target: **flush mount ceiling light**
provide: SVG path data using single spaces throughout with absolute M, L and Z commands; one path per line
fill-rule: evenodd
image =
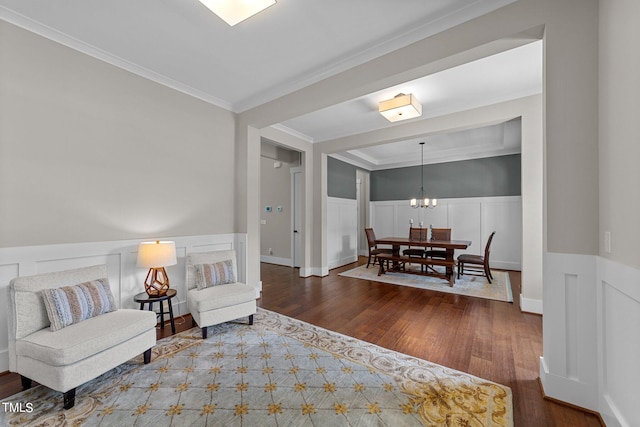
M 422 112 L 422 107 L 418 100 L 411 94 L 404 94 L 400 93 L 393 98 L 388 100 L 382 101 L 379 104 L 379 111 L 385 118 L 391 122 L 394 122 L 404 120 L 421 116 Z
M 256 14 L 270 6 L 276 3 L 276 0 L 198 0 L 231 26 L 233 26 L 242 21 Z

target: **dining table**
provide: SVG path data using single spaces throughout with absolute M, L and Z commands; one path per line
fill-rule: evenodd
M 393 258 L 400 257 L 400 248 L 403 246 L 444 249 L 445 253 L 445 260 L 449 262 L 446 268 L 446 275 L 452 284 L 455 280 L 455 275 L 453 270 L 455 250 L 466 250 L 473 242 L 465 240 L 437 240 L 433 239 L 419 240 L 414 240 L 407 237 L 384 237 L 382 238 L 376 238 L 376 244 L 381 245 L 391 245 Z M 398 270 L 400 263 L 394 261 L 394 270 Z

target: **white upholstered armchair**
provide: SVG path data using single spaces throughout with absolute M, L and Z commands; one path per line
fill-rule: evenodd
M 253 316 L 256 312 L 256 302 L 257 292 L 255 287 L 237 281 L 236 253 L 232 250 L 188 254 L 186 260 L 186 281 L 188 292 L 187 297 L 188 307 L 194 323 L 202 329 L 202 338 L 207 339 L 207 327 L 248 316 L 249 324 L 253 324 Z
M 76 387 L 144 352 L 144 363 L 149 363 L 152 349 L 156 342 L 156 316 L 152 312 L 117 308 L 109 287 L 105 264 L 77 269 L 15 278 L 9 284 L 8 342 L 9 370 L 21 375 L 23 387 L 29 389 L 33 380 L 47 387 L 64 393 L 64 409 L 74 407 Z

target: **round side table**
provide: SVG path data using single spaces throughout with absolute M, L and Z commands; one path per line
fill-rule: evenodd
M 149 304 L 148 310 L 153 312 L 153 303 L 158 302 L 160 303 L 160 327 L 164 330 L 164 307 L 163 300 L 168 302 L 169 313 L 172 331 L 173 334 L 175 334 L 175 326 L 171 299 L 176 296 L 177 292 L 175 289 L 169 289 L 165 295 L 159 296 L 153 296 L 149 295 L 145 292 L 138 294 L 134 296 L 134 301 L 140 304 L 140 310 L 143 310 L 145 304 Z

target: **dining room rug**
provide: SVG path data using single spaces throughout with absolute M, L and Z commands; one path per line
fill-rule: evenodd
M 4 407 L 32 408 L 28 411 L 7 412 L 0 407 L 0 424 L 14 426 L 240 426 L 474 426 L 513 426 L 512 393 L 508 387 L 327 330 L 263 309 L 258 309 L 253 327 L 236 321 L 211 327 L 207 340 L 202 340 L 200 329 L 196 328 L 158 341 L 153 350 L 151 364 L 144 365 L 140 356 L 77 388 L 76 405 L 69 410 L 62 410 L 62 395 L 43 386 L 37 386 L 3 400 Z
M 341 276 L 405 286 L 414 287 L 424 289 L 501 301 L 514 302 L 508 272 L 491 270 L 495 280 L 489 283 L 486 277 L 465 275 L 460 278 L 456 278 L 453 287 L 449 286 L 449 282 L 441 278 L 398 272 L 391 272 L 378 276 L 379 267 L 375 266 L 368 266 L 364 265 L 338 274 Z M 415 264 L 406 268 L 419 269 L 419 265 Z

